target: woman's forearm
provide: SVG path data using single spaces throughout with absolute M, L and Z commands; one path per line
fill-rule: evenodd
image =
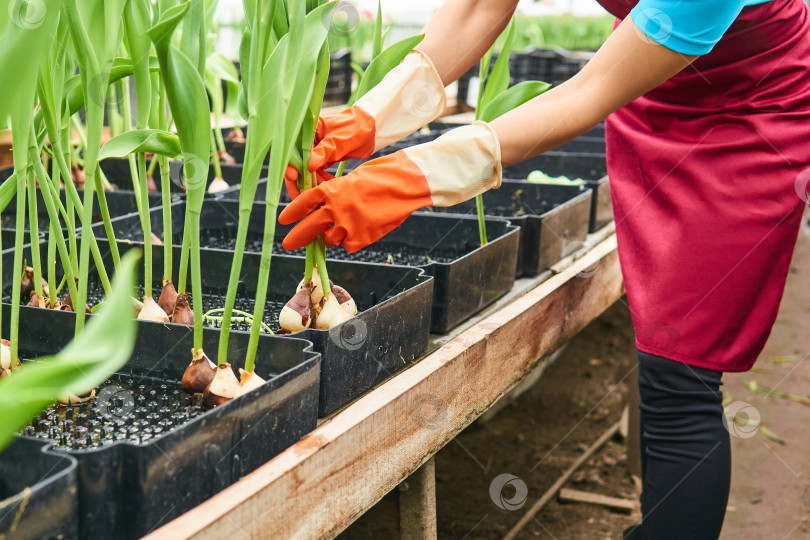
M 517 5 L 518 0 L 448 0 L 439 9 L 424 29 L 425 38 L 417 48 L 430 58 L 446 86 L 456 80 L 475 64 L 491 46 L 507 25 Z
M 690 64 L 696 58 L 675 52 L 646 38 L 628 17 L 621 24 L 580 73 L 568 81 L 491 122 L 501 144 L 502 163 L 507 166 L 553 149 L 588 131 L 614 111 L 661 84 Z

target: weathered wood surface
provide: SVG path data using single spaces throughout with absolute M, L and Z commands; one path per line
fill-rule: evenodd
M 209 500 L 152 533 L 149 539 L 206 538 L 329 538 L 340 532 L 424 463 L 533 369 L 539 359 L 557 349 L 624 294 L 614 235 L 610 236 L 562 271 L 454 338 L 417 364 L 365 395 L 274 459 Z

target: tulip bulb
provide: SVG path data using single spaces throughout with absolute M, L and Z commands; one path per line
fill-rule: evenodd
M 309 291 L 306 289 L 300 289 L 285 305 L 282 309 L 279 315 L 279 323 L 281 328 L 291 333 L 294 333 L 311 327 L 314 313 Z
M 191 362 L 184 372 L 181 382 L 182 389 L 189 394 L 203 393 L 208 386 L 213 381 L 216 371 L 216 366 L 201 349 L 196 352 L 192 350 L 193 358 Z
M 240 368 L 239 370 L 241 378 L 239 382 L 239 387 L 235 395 L 236 398 L 262 386 L 266 381 L 259 376 L 254 372 L 248 372 Z
M 176 301 L 172 317 L 172 322 L 176 324 L 190 325 L 194 325 L 194 316 L 188 301 L 188 295 L 184 294 L 177 294 Z
M 221 405 L 234 398 L 239 388 L 239 382 L 236 377 L 230 364 L 226 363 L 217 366 L 216 372 L 213 379 L 204 392 L 202 402 L 204 407 L 209 409 Z
M 158 322 L 169 322 L 169 319 L 166 313 L 154 300 L 151 296 L 144 296 L 143 301 L 143 305 L 137 317 L 140 320 L 144 320 Z
M 164 280 L 164 284 L 159 298 L 157 303 L 166 314 L 166 315 L 171 316 L 175 309 L 176 300 L 178 295 L 172 282 Z
M 221 192 L 227 190 L 231 186 L 221 178 L 215 178 L 211 183 L 208 188 L 208 193 L 212 194 Z
M 337 285 L 332 285 L 332 289 L 341 307 L 350 316 L 356 316 L 358 311 L 356 304 L 352 297 L 344 288 Z
M 320 312 L 316 318 L 316 329 L 326 330 L 338 325 L 352 317 L 342 309 L 334 293 L 324 298 L 323 305 Z

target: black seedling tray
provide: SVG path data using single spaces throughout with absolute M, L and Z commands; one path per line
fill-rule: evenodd
M 105 198 L 111 217 L 118 217 L 137 212 L 137 207 L 134 194 L 131 190 L 105 191 Z M 2 212 L 2 230 L 15 230 L 16 208 L 16 194 Z M 48 229 L 50 221 L 41 191 L 37 189 L 37 211 L 39 218 L 38 224 L 40 233 L 44 235 Z M 149 193 L 149 207 L 159 206 L 161 202 L 160 193 Z M 93 221 L 101 221 L 101 214 L 96 194 L 94 198 Z M 0 183 L 13 174 L 13 168 L 0 169 Z M 66 206 L 67 194 L 64 188 L 60 190 L 61 205 Z M 30 220 L 27 201 L 26 202 L 26 233 L 29 229 L 28 224 Z M 77 212 L 76 217 L 76 230 L 81 229 L 81 221 Z M 84 189 L 77 189 L 79 197 L 83 202 Z M 63 218 L 60 212 L 60 224 Z M 26 234 L 26 242 L 30 241 Z M 64 231 L 68 230 L 63 226 Z
M 327 248 L 327 258 L 390 265 L 401 265 L 422 268 L 429 275 L 434 276 L 431 332 L 445 333 L 492 303 L 511 289 L 514 283 L 519 241 L 518 229 L 501 219 L 487 219 L 490 242 L 485 246 L 480 246 L 476 219 L 467 218 L 452 218 L 435 215 L 414 215 L 393 231 L 371 246 L 351 255 L 342 248 Z M 233 250 L 238 220 L 238 202 L 229 200 L 208 201 L 204 206 L 201 221 L 210 224 L 201 234 L 203 244 L 211 248 Z M 260 253 L 266 206 L 256 202 L 251 215 L 246 251 Z M 131 216 L 116 221 L 116 231 L 134 240 L 142 234 L 137 216 Z M 292 227 L 278 224 L 276 228 L 274 252 L 285 253 L 280 243 Z M 184 213 L 183 203 L 173 205 L 173 230 L 181 231 Z M 162 227 L 161 216 L 153 212 L 153 227 Z M 178 232 L 174 243 L 179 244 L 182 238 Z M 303 257 L 304 250 L 292 253 Z
M 578 178 L 585 180 L 585 185 L 593 191 L 590 214 L 589 232 L 594 232 L 613 220 L 606 161 L 605 156 L 581 153 L 568 153 L 553 151 L 529 159 L 503 169 L 503 177 L 507 179 L 520 180 L 525 180 L 532 171 L 539 170 L 551 176 L 566 176 L 572 180 Z M 590 132 L 598 136 L 599 131 L 604 132 L 603 126 L 599 126 Z
M 117 187 L 119 191 L 132 192 L 132 186 L 130 174 L 129 161 L 123 158 L 111 158 L 100 162 L 100 166 L 110 183 Z M 177 160 L 169 160 L 170 176 L 170 189 L 173 194 L 181 197 L 185 195 L 182 173 L 183 167 L 182 162 Z M 241 183 L 242 167 L 238 165 L 228 165 L 222 164 L 221 169 L 224 180 L 230 185 Z M 208 187 L 215 176 L 215 171 L 213 165 L 209 165 L 206 183 L 206 196 L 211 197 L 207 192 Z M 159 189 L 161 185 L 161 170 L 157 166 L 154 171 L 153 178 Z M 150 200 L 156 199 L 157 205 L 160 205 L 161 196 L 160 192 L 149 192 Z M 149 206 L 156 206 L 152 202 Z
M 44 443 L 24 438 L 19 438 L 0 453 L 0 539 L 55 539 L 74 540 L 79 538 L 78 524 L 77 479 L 77 462 L 73 457 L 51 451 Z
M 491 216 L 504 217 L 520 228 L 520 243 L 516 271 L 517 276 L 535 276 L 577 249 L 585 240 L 587 236 L 592 194 L 590 190 L 582 186 L 568 186 L 546 185 L 504 180 L 500 188 L 483 194 L 485 214 Z M 474 199 L 448 208 L 432 207 L 429 211 L 475 216 L 476 211 Z M 487 235 L 491 234 L 488 223 Z
M 346 48 L 335 53 L 330 56 L 330 67 L 326 87 L 324 92 L 323 107 L 345 104 L 349 101 L 352 91 L 352 81 L 354 74 L 351 64 L 352 63 L 351 52 Z
M 308 341 L 263 335 L 259 342 L 256 371 L 268 381 L 257 390 L 205 413 L 187 408 L 176 411 L 174 392 L 189 361 L 192 344 L 192 329 L 183 326 L 140 323 L 134 353 L 120 373 L 98 388 L 94 404 L 71 408 L 70 419 L 66 408 L 55 408 L 35 422 L 34 435 L 23 435 L 23 439 L 56 443 L 50 447 L 78 460 L 79 538 L 138 538 L 199 504 L 274 457 L 316 427 L 320 360 Z M 73 336 L 74 314 L 35 308 L 22 308 L 19 340 L 21 355 L 29 359 L 58 352 Z M 234 331 L 229 341 L 229 358 L 235 369 L 242 366 L 249 335 Z M 215 362 L 219 332 L 210 328 L 204 331 L 204 349 Z M 74 446 L 74 440 L 86 440 L 88 434 L 95 443 Z M 3 324 L 7 326 L 9 306 L 4 304 Z M 143 392 L 133 389 L 141 384 L 147 387 Z
M 558 86 L 578 73 L 585 64 L 586 60 L 571 56 L 567 51 L 560 49 L 549 50 L 543 49 L 537 49 L 522 53 L 512 52 L 509 59 L 510 75 L 510 86 L 525 81 L 543 81 Z M 479 64 L 477 63 L 459 78 L 457 97 L 459 103 L 467 103 L 469 94 L 469 83 L 472 78 L 479 76 Z M 490 65 L 490 73 L 498 56 L 493 53 Z
M 321 415 L 327 415 L 419 359 L 427 349 L 429 329 L 433 279 L 415 268 L 334 261 L 329 266 L 329 277 L 352 294 L 360 312 L 357 317 L 329 330 L 308 329 L 292 336 L 310 340 L 323 357 L 319 409 Z M 287 255 L 275 255 L 272 260 L 269 282 L 271 284 L 265 308 L 265 324 L 277 329 L 276 318 L 282 306 L 294 293 L 304 271 L 304 259 Z M 203 249 L 201 255 L 204 310 L 223 306 L 234 252 L 217 249 Z M 241 279 L 237 296 L 236 309 L 253 313 L 260 254 L 246 253 L 243 258 Z M 163 266 L 163 246 L 153 246 L 153 296 L 159 297 Z M 121 221 L 116 221 L 116 237 L 138 236 L 129 225 L 133 222 L 125 220 L 129 224 L 124 228 Z M 153 210 L 152 225 L 157 236 L 163 235 L 161 215 Z M 142 247 L 141 241 L 118 242 L 121 253 L 134 246 Z M 178 271 L 180 256 L 180 243 L 174 246 L 174 272 Z M 215 215 L 210 225 L 215 226 L 236 216 Z M 91 267 L 91 290 L 101 292 L 94 271 Z M 248 330 L 249 326 L 242 322 L 234 322 L 231 328 Z M 215 201 L 208 201 L 202 208 L 212 207 Z M 220 323 L 206 322 L 215 329 Z M 141 323 L 148 325 L 165 326 L 157 323 Z M 97 235 L 105 233 L 97 229 Z

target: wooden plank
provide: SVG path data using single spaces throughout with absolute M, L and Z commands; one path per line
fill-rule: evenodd
M 624 512 L 631 513 L 636 507 L 638 503 L 633 500 L 613 497 L 567 488 L 563 488 L 560 492 L 558 498 L 562 501 L 569 502 L 580 502 L 593 504 Z
M 412 473 L 531 371 L 539 358 L 556 350 L 624 294 L 614 235 L 609 237 L 563 271 L 462 333 L 429 356 L 360 399 L 274 459 L 204 503 L 150 534 L 149 539 L 204 538 L 221 540 L 239 531 L 249 538 L 328 538 L 337 534 Z

